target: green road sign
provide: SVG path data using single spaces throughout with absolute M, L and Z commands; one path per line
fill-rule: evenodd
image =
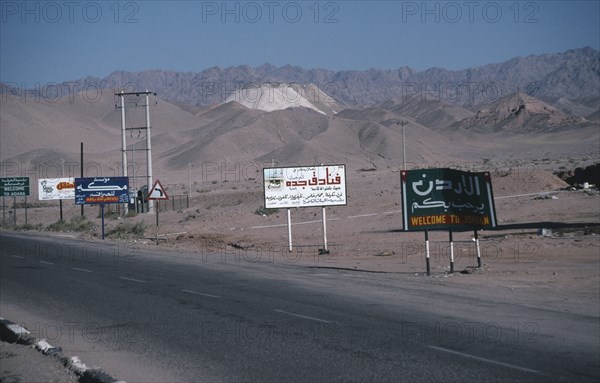
M 412 231 L 438 229 L 473 229 L 489 229 L 497 226 L 495 208 L 492 190 L 491 179 L 489 172 L 472 173 L 451 169 L 426 169 L 420 170 L 401 171 L 401 177 L 403 224 L 404 230 Z
M 6 177 L 4 178 L 0 178 L 0 196 L 7 197 L 30 196 L 30 188 L 29 177 Z

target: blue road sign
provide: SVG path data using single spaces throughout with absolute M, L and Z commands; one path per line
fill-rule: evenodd
M 92 204 L 125 203 L 129 203 L 129 192 L 128 177 L 95 177 L 91 178 L 75 178 L 75 205 Z

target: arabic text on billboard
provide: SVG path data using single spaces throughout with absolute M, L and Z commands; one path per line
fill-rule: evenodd
M 0 196 L 7 197 L 30 196 L 30 188 L 29 177 L 7 177 L 5 178 L 0 178 Z
M 38 179 L 38 192 L 39 200 L 60 200 L 75 199 L 75 178 L 51 178 L 49 179 Z
M 490 176 L 489 172 L 473 173 L 450 169 L 425 169 L 419 170 L 401 171 L 403 215 L 403 225 L 405 230 L 443 229 L 458 228 L 496 228 L 496 217 Z
M 265 208 L 281 208 L 327 206 L 346 205 L 346 192 L 345 165 L 328 165 L 324 166 L 291 167 L 277 168 L 263 168 Z
M 128 177 L 101 177 L 99 178 L 75 178 L 75 202 L 77 205 L 88 204 L 129 203 L 128 182 Z

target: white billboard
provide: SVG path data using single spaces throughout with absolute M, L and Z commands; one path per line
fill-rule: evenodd
M 75 199 L 75 183 L 74 178 L 53 178 L 49 179 L 39 179 L 38 182 L 39 200 L 56 200 Z
M 318 166 L 271 168 L 263 169 L 265 208 L 317 207 L 326 206 L 346 205 L 346 184 L 345 165 L 323 165 Z

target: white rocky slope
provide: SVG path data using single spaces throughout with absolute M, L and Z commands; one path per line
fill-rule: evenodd
M 225 103 L 235 101 L 251 109 L 256 109 L 269 112 L 278 110 L 282 110 L 293 107 L 303 107 L 312 109 L 324 115 L 331 115 L 336 113 L 343 108 L 331 97 L 321 90 L 316 86 L 312 84 L 307 85 L 294 83 L 263 83 L 249 85 L 238 89 L 227 97 Z

